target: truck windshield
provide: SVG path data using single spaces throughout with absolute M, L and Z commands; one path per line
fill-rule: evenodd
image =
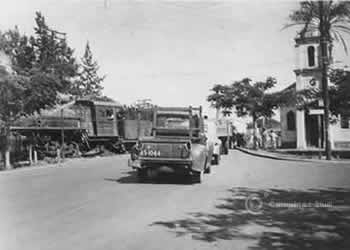
M 190 121 L 188 116 L 179 115 L 169 114 L 159 114 L 157 117 L 157 127 L 163 128 L 174 129 L 189 129 L 190 127 Z

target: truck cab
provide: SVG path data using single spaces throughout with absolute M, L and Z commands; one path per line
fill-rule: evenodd
M 207 139 L 204 133 L 204 127 L 201 107 L 196 108 L 192 107 L 184 108 L 155 107 L 153 118 L 152 135 L 140 138 L 131 153 L 131 158 L 128 165 L 137 170 L 138 176 L 140 181 L 156 176 L 159 172 L 180 173 L 190 177 L 196 182 L 202 182 L 204 172 L 209 174 L 213 148 L 207 144 Z

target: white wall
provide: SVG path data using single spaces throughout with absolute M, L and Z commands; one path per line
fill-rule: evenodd
M 287 123 L 287 114 L 289 111 L 293 111 L 295 114 L 295 119 L 296 117 L 295 108 L 293 107 L 281 107 L 280 109 L 280 113 L 281 131 L 281 137 L 282 143 L 288 142 L 286 143 L 295 142 L 296 142 L 296 130 L 288 130 Z
M 339 148 L 339 143 L 343 144 L 345 146 L 340 146 L 343 147 L 349 148 L 350 146 L 350 128 L 343 129 L 340 125 L 340 121 L 339 120 L 336 124 L 332 124 L 330 127 L 331 140 L 333 148 Z M 338 143 L 338 147 L 337 145 Z
M 306 68 L 310 69 L 319 67 L 319 46 L 316 44 L 304 44 L 302 45 L 298 45 L 296 48 L 296 63 L 297 69 L 306 69 Z M 309 66 L 308 61 L 308 55 L 307 51 L 309 46 L 313 46 L 315 49 L 315 65 L 311 67 Z

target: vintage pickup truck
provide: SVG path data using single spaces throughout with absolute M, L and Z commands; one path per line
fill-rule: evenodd
M 139 181 L 144 181 L 155 176 L 160 172 L 180 173 L 190 177 L 193 182 L 202 182 L 204 173 L 210 173 L 211 162 L 213 150 L 213 145 L 208 143 L 204 132 L 204 128 L 202 116 L 202 107 L 196 108 L 192 107 L 182 108 L 156 107 L 154 111 L 152 131 L 152 136 L 140 138 L 131 153 L 131 158 L 128 165 L 137 170 Z

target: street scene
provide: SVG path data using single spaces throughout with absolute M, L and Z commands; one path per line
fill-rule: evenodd
M 350 56 L 348 51 L 350 32 L 350 1 L 344 1 L 212 1 L 185 1 L 63 0 L 59 2 L 43 0 L 13 0 L 3 2 L 0 21 L 0 250 L 39 249 L 155 249 L 299 249 L 350 249 L 350 83 Z
M 347 249 L 350 243 L 348 236 L 350 229 L 350 186 L 349 182 L 350 170 L 349 166 L 338 164 L 283 161 L 256 157 L 234 150 L 222 160 L 221 165 L 215 167 L 202 184 L 188 184 L 180 177 L 162 176 L 152 183 L 139 183 L 135 172 L 127 166 L 127 156 L 114 156 L 68 162 L 58 167 L 45 167 L 7 172 L 0 175 L 1 221 L 1 249 L 72 249 L 184 249 Z M 262 207 L 254 213 L 249 212 L 245 205 L 246 197 L 256 195 L 262 200 Z M 301 207 L 302 203 L 310 203 L 308 207 Z M 278 202 L 282 205 L 291 207 L 277 207 Z M 295 201 L 300 207 L 292 207 Z M 275 201 L 275 207 L 268 202 Z

